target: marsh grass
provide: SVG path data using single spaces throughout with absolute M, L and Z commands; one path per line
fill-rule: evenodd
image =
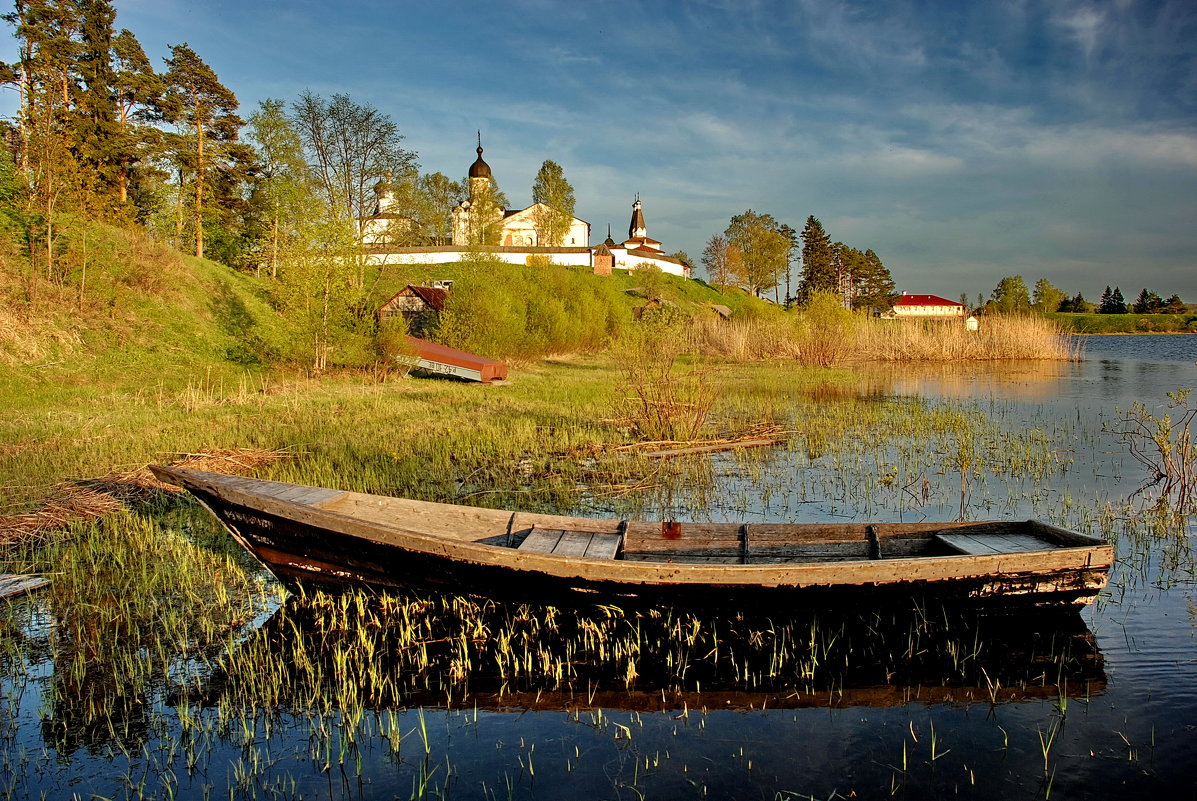
M 793 359 L 807 366 L 827 366 L 873 362 L 954 362 L 1018 360 L 1074 360 L 1080 357 L 1080 344 L 1062 323 L 1038 316 L 986 316 L 977 331 L 967 331 L 961 321 L 886 320 L 849 312 L 827 298 L 817 298 L 810 307 L 787 313 L 741 318 L 728 322 L 705 318 L 695 319 L 690 336 L 696 351 L 736 362 L 776 359 Z
M 415 795 L 448 792 L 454 775 L 451 714 L 478 719 L 478 709 L 559 709 L 632 752 L 642 731 L 627 714 L 602 712 L 626 704 L 704 730 L 716 705 L 838 707 L 949 702 L 986 705 L 1102 690 L 1101 658 L 1085 628 L 1017 618 L 1012 629 L 933 608 L 739 616 L 594 607 L 578 611 L 424 594 L 312 596 L 282 603 L 275 586 L 264 581 L 207 514 L 185 499 L 162 498 L 156 507 L 72 527 L 69 536 L 5 549 L 9 570 L 64 571 L 41 619 L 0 631 L 7 693 L 37 692 L 36 676 L 46 676 L 46 735 L 63 755 L 86 749 L 128 766 L 128 789 L 104 796 L 172 797 L 186 779 L 228 785 L 230 797 L 295 797 L 295 772 L 351 783 L 360 780 L 371 749 L 385 754 Z M 170 455 L 258 442 L 265 448 L 291 447 L 298 456 L 256 465 L 259 475 L 308 483 L 525 509 L 702 514 L 719 506 L 781 510 L 788 492 L 851 512 L 955 505 L 958 453 L 970 451 L 970 505 L 1007 502 L 1069 465 L 1054 443 L 1078 436 L 1072 429 L 1040 429 L 992 404 L 917 401 L 875 394 L 853 373 L 765 363 L 709 375 L 723 390 L 707 424 L 719 431 L 766 419 L 797 433 L 781 448 L 681 461 L 659 474 L 643 460 L 593 446 L 628 442 L 628 432 L 610 423 L 612 359 L 589 357 L 534 365 L 507 386 L 490 388 L 411 379 L 380 384 L 342 377 L 318 384 L 264 384 L 265 392 L 241 391 L 237 381 L 207 381 L 185 400 L 146 393 L 138 411 L 105 406 L 127 429 L 110 432 L 102 416 L 90 423 L 95 440 L 77 452 L 66 433 L 83 418 L 69 404 L 59 419 L 30 410 L 25 423 L 61 432 L 59 458 L 116 451 L 133 464 Z M 925 738 L 909 756 L 944 771 L 963 750 L 942 727 L 933 746 Z M 552 775 L 553 757 L 532 745 L 519 749 L 519 782 Z M 730 476 L 756 498 L 728 501 L 714 487 Z M 604 495 L 602 486 L 637 484 L 626 496 Z M 12 776 L 33 775 L 39 768 L 13 763 Z M 579 773 L 586 768 L 584 752 L 573 759 Z M 1019 730 L 1033 744 L 1034 723 Z

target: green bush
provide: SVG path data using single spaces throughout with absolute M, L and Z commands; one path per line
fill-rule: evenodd
M 487 357 L 521 362 L 553 354 L 598 350 L 608 345 L 631 317 L 632 302 L 612 280 L 581 271 L 557 266 L 539 267 L 505 264 L 483 254 L 458 268 L 456 281 L 448 297 L 434 336 L 439 342 Z

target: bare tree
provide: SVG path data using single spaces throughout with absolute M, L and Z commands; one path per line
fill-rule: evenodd
M 310 167 L 335 215 L 346 220 L 359 220 L 369 216 L 373 205 L 372 187 L 381 178 L 405 179 L 417 169 L 416 154 L 403 148 L 403 137 L 390 117 L 372 106 L 355 102 L 348 95 L 334 94 L 329 100 L 306 90 L 292 106 L 292 120 L 305 148 Z
M 707 270 L 712 282 L 719 286 L 721 294 L 725 291 L 727 286 L 739 280 L 743 272 L 743 263 L 739 248 L 723 236 L 716 234 L 709 239 L 703 252 L 702 261 Z

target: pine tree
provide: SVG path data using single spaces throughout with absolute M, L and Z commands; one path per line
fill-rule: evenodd
M 113 62 L 112 86 L 114 91 L 116 120 L 119 140 L 116 183 L 119 202 L 128 203 L 130 185 L 136 165 L 147 160 L 160 144 L 160 131 L 150 124 L 161 116 L 159 105 L 164 88 L 161 78 L 155 73 L 151 63 L 134 34 L 123 28 L 112 41 Z
M 815 292 L 821 291 L 834 292 L 838 291 L 838 282 L 833 257 L 831 240 L 818 219 L 811 214 L 807 220 L 801 235 L 803 243 L 802 254 L 802 275 L 796 294 L 800 302 L 804 302 Z
M 109 196 L 117 185 L 122 145 L 113 94 L 114 75 L 112 57 L 116 11 L 108 0 L 81 0 L 79 4 L 81 29 L 78 56 L 78 70 L 82 84 L 78 105 L 78 120 L 74 127 L 74 149 L 92 177 L 98 183 L 97 189 Z
M 1111 287 L 1107 284 L 1099 300 L 1098 305 L 1097 312 L 1103 314 L 1113 313 L 1112 308 L 1112 292 Z
M 16 64 L 3 66 L 6 80 L 17 85 L 20 96 L 18 118 L 17 164 L 29 187 L 27 217 L 31 261 L 36 261 L 39 249 L 44 255 L 46 277 L 51 280 L 64 280 L 58 273 L 55 254 L 59 219 L 64 209 L 81 205 L 84 194 L 82 175 L 73 146 L 76 142 L 77 108 L 80 89 L 79 62 L 82 19 L 79 7 L 73 0 L 22 0 L 13 11 L 2 18 L 14 26 L 20 49 L 20 59 Z
M 194 176 L 193 217 L 196 257 L 204 257 L 204 211 L 205 191 L 211 180 L 210 172 L 219 166 L 231 164 L 235 151 L 226 146 L 235 141 L 244 122 L 236 115 L 238 103 L 234 94 L 221 84 L 215 72 L 185 43 L 171 47 L 172 57 L 166 60 L 168 71 L 163 78 L 166 88 L 163 105 L 167 118 L 186 130 L 190 147 L 189 164 L 180 163 L 180 172 L 189 165 Z
M 1144 288 L 1132 306 L 1132 312 L 1139 314 L 1156 314 L 1162 312 L 1165 306 L 1165 302 L 1159 295 Z
M 1108 313 L 1119 314 L 1126 314 L 1128 310 L 1124 298 L 1119 288 L 1115 287 L 1113 292 L 1110 297 L 1110 303 L 1111 311 Z
M 853 308 L 860 309 L 878 308 L 884 311 L 890 307 L 896 297 L 895 284 L 890 273 L 875 252 L 870 249 L 865 251 L 860 262 L 859 272 L 854 276 L 854 293 L 852 301 Z M 966 306 L 968 305 L 966 296 L 962 296 Z

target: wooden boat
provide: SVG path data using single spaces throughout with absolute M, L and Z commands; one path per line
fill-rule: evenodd
M 658 605 L 783 608 L 792 604 L 937 599 L 980 605 L 1069 605 L 1090 603 L 1107 581 L 1114 550 L 1100 539 L 1040 522 L 817 524 L 642 522 L 546 515 L 428 502 L 155 466 L 155 476 L 191 491 L 225 526 L 234 538 L 286 585 L 358 585 L 380 589 L 423 586 L 506 600 L 581 601 Z

